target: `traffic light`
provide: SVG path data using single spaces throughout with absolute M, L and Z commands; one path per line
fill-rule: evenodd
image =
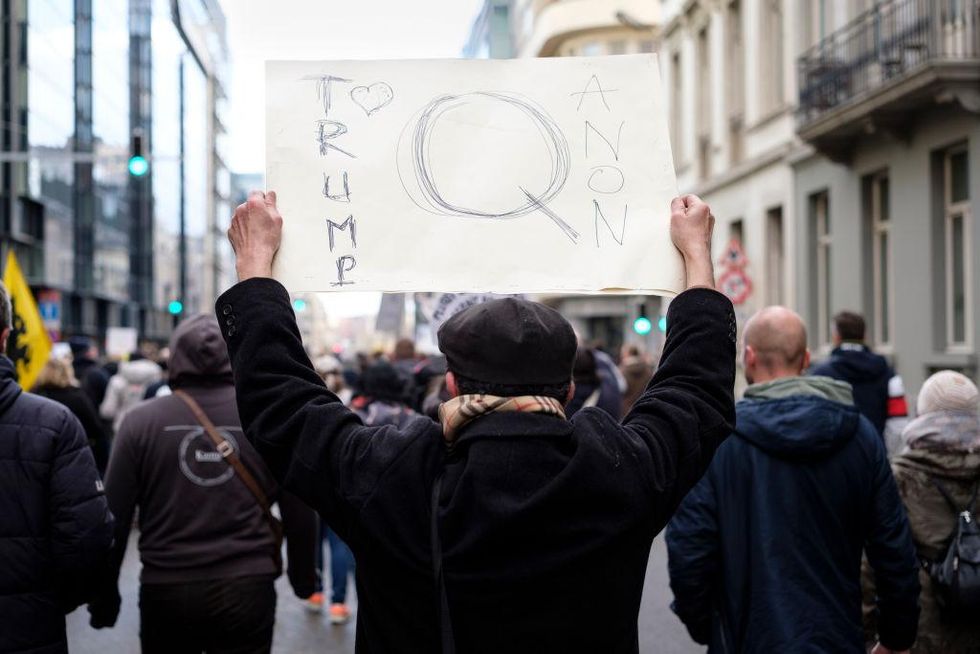
M 646 304 L 640 304 L 638 308 L 639 313 L 638 317 L 634 320 L 633 328 L 636 333 L 640 335 L 646 335 L 650 333 L 652 329 L 652 323 L 646 313 Z
M 293 306 L 295 312 L 301 312 L 305 310 L 307 306 L 306 300 L 302 298 L 297 298 L 293 300 L 292 306 Z
M 149 162 L 143 155 L 143 138 L 141 130 L 134 130 L 131 139 L 131 155 L 128 162 L 128 169 L 131 176 L 138 177 L 142 177 L 149 171 Z
M 661 315 L 658 321 L 658 328 L 661 333 L 666 333 L 667 329 L 667 319 L 666 315 Z
M 182 313 L 183 309 L 183 303 L 179 300 L 176 299 L 171 301 L 168 305 L 168 312 L 172 315 L 178 315 Z

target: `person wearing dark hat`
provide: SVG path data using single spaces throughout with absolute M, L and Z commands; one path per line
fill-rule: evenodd
M 710 245 L 713 220 L 707 205 L 693 195 L 675 199 L 671 206 L 671 238 L 683 257 L 687 290 L 671 301 L 662 364 L 647 389 L 621 424 L 595 407 L 566 419 L 565 404 L 573 395 L 572 371 L 577 345 L 572 327 L 557 312 L 537 303 L 511 298 L 475 305 L 448 320 L 438 332 L 439 347 L 447 358 L 446 384 L 452 398 L 441 406 L 439 424 L 419 415 L 401 426 L 369 427 L 326 389 L 307 357 L 286 290 L 270 276 L 283 228 L 274 193 L 253 192 L 236 210 L 229 232 L 240 282 L 217 299 L 216 310 L 231 355 L 239 408 L 246 435 L 283 485 L 314 507 L 351 547 L 358 562 L 358 652 L 638 652 L 637 618 L 651 543 L 734 426 L 735 320 L 731 301 L 714 289 Z
M 580 344 L 575 359 L 573 370 L 573 377 L 575 389 L 572 398 L 566 407 L 566 416 L 571 417 L 583 408 L 598 407 L 617 420 L 621 417 L 622 399 L 615 384 L 603 384 L 601 379 L 596 356 L 593 349 L 584 344 Z
M 390 425 L 402 427 L 418 415 L 407 405 L 408 391 L 406 379 L 400 371 L 392 364 L 382 360 L 371 365 L 361 374 L 361 392 L 352 399 L 351 407 L 361 418 L 366 425 L 373 426 Z
M 68 341 L 72 354 L 72 364 L 75 377 L 78 381 L 81 388 L 88 396 L 96 408 L 100 406 L 104 399 L 109 381 L 110 375 L 96 360 L 97 350 L 88 337 L 82 336 L 72 336 Z

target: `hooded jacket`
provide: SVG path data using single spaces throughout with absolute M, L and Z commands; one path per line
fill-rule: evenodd
M 64 614 L 86 600 L 94 587 L 94 578 L 111 545 L 113 524 L 86 435 L 76 417 L 62 404 L 21 391 L 16 381 L 13 363 L 6 356 L 0 356 L 0 652 L 67 653 Z
M 147 359 L 142 359 L 130 362 L 122 362 L 119 366 L 119 372 L 110 379 L 106 389 L 105 396 L 100 406 L 100 415 L 107 420 L 112 420 L 113 430 L 117 431 L 127 411 L 143 400 L 147 387 L 162 378 L 162 370 L 158 364 Z
M 833 350 L 829 358 L 811 368 L 809 375 L 829 377 L 849 383 L 853 390 L 853 402 L 860 412 L 869 419 L 879 434 L 884 434 L 886 420 L 891 417 L 903 417 L 907 415 L 907 410 L 901 378 L 897 377 L 885 358 L 871 351 L 867 346 L 857 343 L 845 342 Z
M 975 414 L 971 416 L 935 412 L 921 416 L 907 426 L 905 434 L 906 439 L 921 443 L 921 447 L 907 449 L 893 460 L 892 466 L 899 493 L 906 507 L 917 554 L 925 561 L 935 561 L 943 556 L 957 524 L 956 515 L 935 487 L 932 480 L 939 482 L 961 510 L 968 507 L 980 482 L 980 451 L 968 448 L 954 449 L 934 437 L 940 431 L 954 428 L 971 429 L 973 440 L 977 439 L 980 423 Z M 942 620 L 929 575 L 923 569 L 918 573 L 922 589 L 918 639 L 912 651 L 918 654 L 966 654 L 980 651 L 980 622 L 950 624 Z M 974 520 L 980 518 L 980 502 L 973 507 Z
M 256 499 L 218 452 L 188 407 L 175 394 L 146 401 L 127 412 L 114 441 L 106 478 L 108 502 L 118 520 L 112 562 L 100 598 L 91 611 L 103 625 L 112 624 L 118 611 L 119 599 L 116 585 L 135 508 L 139 505 L 139 550 L 143 566 L 141 583 L 170 584 L 258 575 L 277 576 L 274 535 Z M 275 499 L 276 487 L 264 464 L 242 435 L 227 351 L 214 318 L 196 315 L 179 324 L 171 340 L 170 378 L 174 388 L 183 390 L 196 400 L 270 498 Z
M 675 598 L 672 606 L 697 642 L 710 645 L 710 652 L 864 652 L 861 612 L 860 569 L 864 549 L 879 580 L 881 642 L 894 650 L 907 649 L 915 639 L 918 594 L 917 563 L 905 515 L 888 465 L 884 445 L 869 422 L 851 405 L 848 385 L 826 378 L 796 377 L 750 387 L 737 407 L 735 435 L 721 446 L 703 478 L 687 496 L 667 529 L 670 579 Z

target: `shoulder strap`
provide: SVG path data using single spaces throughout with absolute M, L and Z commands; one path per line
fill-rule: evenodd
M 929 480 L 937 490 L 955 515 L 959 515 L 960 510 L 953 499 L 943 485 L 933 476 L 929 475 Z
M 978 496 L 978 491 L 980 491 L 980 478 L 974 484 L 973 492 L 970 500 L 965 510 L 972 514 L 974 512 L 976 503 Z
M 271 505 L 266 494 L 254 477 L 247 469 L 235 452 L 234 448 L 228 440 L 223 437 L 197 402 L 188 394 L 182 390 L 176 390 L 172 393 L 184 402 L 204 429 L 225 461 L 230 465 L 257 501 L 271 527 L 277 539 L 277 543 L 281 544 L 282 534 L 281 524 L 271 512 Z
M 965 508 L 960 508 L 942 484 L 934 477 L 930 475 L 929 480 L 940 493 L 954 514 L 958 515 L 965 511 L 972 513 L 974 509 L 980 488 L 980 479 L 975 483 L 970 501 Z
M 592 407 L 597 406 L 601 393 L 601 389 L 597 388 L 594 392 L 587 397 L 583 404 L 583 408 Z
M 431 501 L 431 545 L 434 576 L 439 595 L 440 635 L 442 650 L 442 654 L 455 654 L 455 644 L 442 566 L 443 561 L 442 557 L 441 542 L 439 531 L 438 516 L 439 500 L 444 472 L 440 472 L 433 485 Z

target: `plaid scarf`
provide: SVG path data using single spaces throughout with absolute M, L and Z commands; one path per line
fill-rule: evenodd
M 543 396 L 500 397 L 491 395 L 473 394 L 457 396 L 439 406 L 439 416 L 443 429 L 443 437 L 447 444 L 453 444 L 460 429 L 480 416 L 495 412 L 517 412 L 540 413 L 565 419 L 564 407 L 557 399 Z

